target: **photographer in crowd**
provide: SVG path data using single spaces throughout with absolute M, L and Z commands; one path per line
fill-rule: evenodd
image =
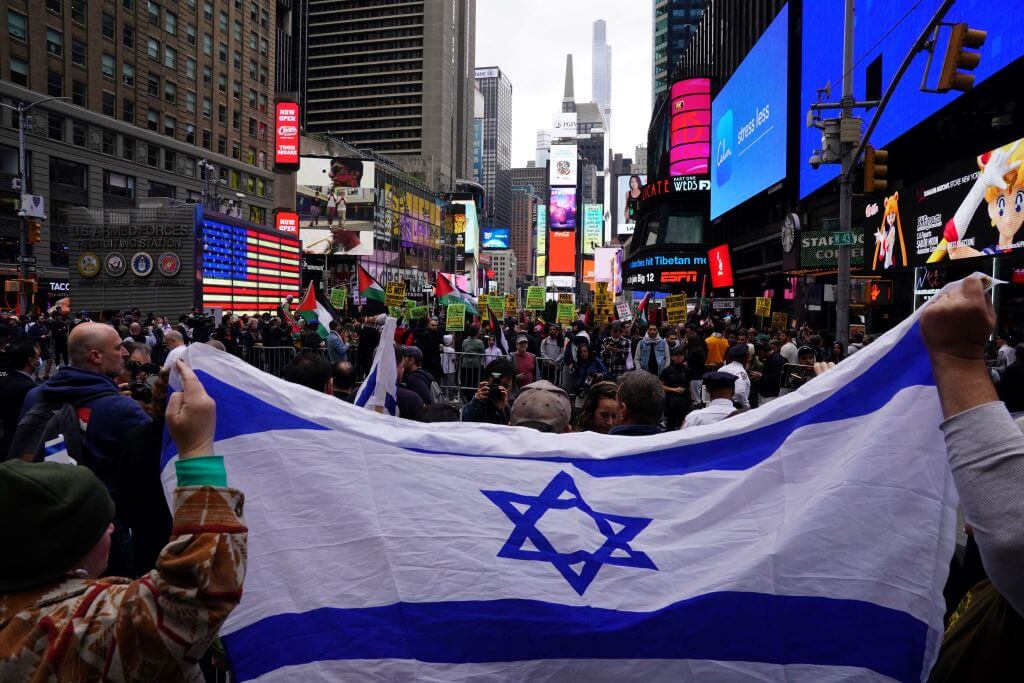
M 506 357 L 501 357 L 494 360 L 483 369 L 483 375 L 489 379 L 481 382 L 476 393 L 470 402 L 463 408 L 462 416 L 463 422 L 475 422 L 508 425 L 510 415 L 511 394 L 514 383 L 514 371 L 511 361 Z

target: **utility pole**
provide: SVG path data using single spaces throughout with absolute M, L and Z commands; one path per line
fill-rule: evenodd
M 853 119 L 854 100 L 853 96 L 854 28 L 854 0 L 845 0 L 844 29 L 844 50 L 840 130 L 844 130 L 843 124 L 852 120 L 856 121 L 858 139 L 860 119 Z M 836 338 L 845 350 L 849 342 L 850 284 L 851 246 L 839 246 L 836 303 Z M 840 231 L 847 234 L 851 231 L 852 197 L 852 170 L 854 166 L 854 145 L 844 139 L 841 131 L 842 169 L 839 181 L 840 199 L 839 217 Z
M 23 208 L 19 208 L 19 280 L 19 312 L 23 315 L 28 314 L 30 302 L 27 287 L 30 246 L 28 242 L 28 219 Z M 19 103 L 18 109 L 19 119 L 19 153 L 20 195 L 24 196 L 27 192 L 27 187 L 26 138 L 26 120 L 24 103 Z

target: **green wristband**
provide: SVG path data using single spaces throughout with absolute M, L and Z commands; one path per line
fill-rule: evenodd
M 188 486 L 202 486 L 227 487 L 226 472 L 222 456 L 215 456 L 211 455 L 176 460 L 176 466 L 177 483 L 179 487 Z

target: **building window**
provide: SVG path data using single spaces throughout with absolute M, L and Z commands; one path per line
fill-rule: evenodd
M 249 106 L 255 109 L 257 101 L 257 92 L 253 89 L 249 89 L 248 94 L 248 102 Z
M 249 75 L 251 79 L 255 80 L 257 77 L 258 69 L 258 65 L 256 60 L 252 59 L 249 64 Z
M 232 60 L 233 66 L 236 72 L 241 70 L 241 53 L 237 51 L 233 51 Z
M 240 130 L 241 116 L 241 111 L 232 111 L 232 128 L 236 130 Z
M 172 35 L 176 35 L 177 29 L 177 16 L 173 13 L 169 12 L 165 12 L 164 19 L 164 28 L 166 32 Z
M 63 75 L 60 73 L 52 71 L 48 71 L 47 88 L 48 96 L 59 97 L 63 95 Z
M 134 65 L 126 63 L 122 67 L 122 81 L 124 86 L 131 88 L 133 88 L 135 84 L 135 75 L 136 73 Z
M 173 198 L 175 195 L 175 188 L 171 185 L 150 181 L 149 196 L 154 197 Z
M 241 157 L 240 154 L 240 147 L 237 143 L 232 145 L 232 152 L 231 157 L 239 161 Z
M 153 110 L 147 110 L 147 128 L 152 131 L 159 132 L 159 113 Z
M 250 193 L 254 193 L 255 187 L 255 182 L 253 177 L 249 175 L 243 173 L 243 182 L 246 191 Z M 254 150 L 249 150 L 248 154 L 248 158 L 254 158 Z M 252 164 L 252 161 L 248 162 Z
M 169 150 L 166 150 L 164 157 L 164 170 L 171 172 L 175 171 L 176 159 L 176 153 Z
M 253 23 L 258 21 L 259 6 L 256 2 L 252 2 L 250 6 L 250 17 Z
M 175 69 L 176 67 L 177 51 L 173 48 L 165 46 L 164 51 L 164 66 L 171 69 Z
M 102 27 L 101 29 L 103 37 L 112 41 L 116 39 L 116 22 L 115 17 L 106 13 L 102 13 Z
M 173 117 L 165 115 L 164 120 L 164 135 L 168 136 L 173 138 L 175 134 L 176 121 Z
M 135 7 L 135 0 L 123 0 L 122 5 L 125 10 L 130 11 L 134 11 Z
M 152 0 L 148 0 L 147 9 L 147 17 L 150 24 L 159 27 L 160 25 L 160 6 Z
M 136 34 L 134 26 L 124 24 L 122 27 L 122 43 L 125 48 L 134 50 L 135 46 L 135 38 Z
M 196 93 L 192 91 L 186 91 L 186 110 L 191 113 L 195 113 L 196 109 Z
M 83 189 L 87 189 L 88 170 L 88 165 L 77 163 L 51 156 L 49 168 L 50 182 L 55 184 L 59 184 Z
M 186 124 L 186 134 L 185 139 L 186 143 L 191 144 L 195 144 L 195 127 L 191 124 Z
M 126 98 L 122 100 L 122 120 L 134 124 L 135 122 L 135 116 L 136 110 L 134 101 L 133 101 Z
M 265 38 L 260 38 L 259 43 L 259 48 L 260 54 L 266 56 L 268 53 L 268 42 Z
M 71 18 L 74 23 L 85 27 L 87 23 L 87 0 L 71 0 Z
M 212 130 L 204 129 L 202 133 L 202 147 L 209 150 L 212 146 Z
M 242 28 L 242 22 L 236 19 L 233 23 L 233 37 L 235 41 L 241 42 L 243 33 Z
M 250 117 L 248 123 L 248 133 L 251 137 L 255 137 L 256 135 L 257 122 L 256 119 Z
M 258 131 L 257 136 L 259 140 L 265 140 L 267 136 L 267 124 L 261 121 L 258 125 Z
M 226 64 L 227 62 L 228 47 L 226 43 L 220 42 L 218 46 L 218 55 L 220 62 Z
M 260 14 L 260 24 L 262 28 L 267 29 L 269 26 L 269 12 L 265 9 L 261 9 Z
M 147 148 L 147 165 L 154 167 L 159 167 L 160 161 L 160 149 L 158 146 L 150 144 Z
M 46 9 L 51 12 L 58 15 L 58 16 L 62 15 L 63 10 L 62 5 L 62 0 L 46 0 Z
M 149 58 L 155 61 L 159 61 L 160 55 L 160 42 L 153 38 L 149 38 L 147 41 L 147 54 Z
M 47 134 L 50 139 L 58 141 L 63 141 L 64 139 L 65 122 L 64 118 L 53 114 L 49 114 L 48 119 L 48 127 Z
M 258 35 L 254 32 L 250 32 L 249 41 L 249 46 L 251 50 L 256 50 L 258 45 Z
M 186 57 L 186 74 L 189 79 L 194 81 L 196 79 L 197 61 L 191 57 Z
M 116 154 L 116 137 L 114 133 L 107 131 L 102 131 L 102 153 L 113 156 Z
M 176 103 L 176 84 L 170 81 L 165 81 L 164 86 L 164 93 L 163 97 L 165 101 L 172 104 Z
M 10 37 L 23 42 L 27 40 L 27 17 L 23 14 L 9 9 L 8 14 L 8 31 Z
M 210 66 L 203 66 L 203 82 L 204 86 L 208 87 L 212 87 L 213 78 L 212 69 Z
M 208 0 L 204 0 L 203 7 L 203 16 L 205 20 L 212 23 L 213 19 L 213 7 L 212 3 Z
M 218 74 L 218 89 L 221 94 L 226 94 L 227 90 L 227 79 L 225 74 Z
M 88 131 L 88 127 L 83 123 L 78 121 L 72 120 L 71 124 L 72 134 L 72 142 L 75 146 L 84 147 L 87 145 Z
M 136 178 L 111 171 L 104 171 L 104 194 L 115 196 L 127 199 L 133 199 L 135 196 Z
M 260 82 L 263 86 L 268 84 L 268 70 L 265 68 L 260 68 Z
M 266 185 L 265 181 L 261 178 L 256 178 L 256 192 L 257 196 L 262 197 L 266 197 Z
M 241 85 L 240 81 L 235 80 L 232 84 L 232 95 L 234 99 L 240 101 L 241 99 Z
M 218 141 L 217 150 L 219 154 L 224 155 L 226 152 L 226 141 L 224 137 L 219 136 Z
M 149 74 L 147 78 L 147 93 L 152 97 L 160 97 L 160 78 L 153 74 Z
M 227 121 L 227 109 L 225 105 L 218 105 L 218 122 L 222 124 L 222 125 L 226 125 Z
M 188 177 L 195 177 L 196 173 L 196 163 L 194 158 L 185 156 L 183 159 L 184 174 Z M 187 194 L 188 195 L 187 200 L 192 199 L 193 191 L 188 191 Z M 189 203 L 197 203 L 196 201 L 192 201 Z
M 134 161 L 135 158 L 136 144 L 135 140 L 130 138 L 124 138 L 122 141 L 122 158 Z
M 254 166 L 256 158 L 256 150 L 253 148 L 248 148 L 246 155 L 246 162 Z
M 10 57 L 10 65 L 11 81 L 16 84 L 26 87 L 29 85 L 28 76 L 28 63 L 14 56 Z
M 51 55 L 58 57 L 63 57 L 63 35 L 61 32 L 54 29 L 48 28 L 46 32 L 46 38 L 47 52 Z
M 207 33 L 204 33 L 203 40 L 203 51 L 204 55 L 208 56 L 212 56 L 213 46 L 213 39 L 211 35 Z
M 81 81 L 73 80 L 72 85 L 72 103 L 78 106 L 84 107 L 88 107 L 87 98 L 87 85 Z
M 210 98 L 204 97 L 203 100 L 203 107 L 202 116 L 206 119 L 210 119 L 212 115 L 212 102 Z
M 87 64 L 87 46 L 85 42 L 75 39 L 72 40 L 71 60 L 73 65 L 86 68 Z
M 263 225 L 265 220 L 265 208 L 250 205 L 249 210 L 249 220 L 253 223 Z
M 267 108 L 267 97 L 263 94 L 259 94 L 259 112 L 266 112 Z
M 106 53 L 101 55 L 101 72 L 104 78 L 111 80 L 114 80 L 116 72 L 116 60 L 114 56 Z
M 197 43 L 197 30 L 195 25 L 188 23 L 186 26 L 186 39 L 189 45 L 195 46 Z
M 107 116 L 114 117 L 116 116 L 116 96 L 113 92 L 102 91 L 102 113 Z
M 219 26 L 220 30 L 226 33 L 228 30 L 228 12 L 221 10 L 219 13 Z

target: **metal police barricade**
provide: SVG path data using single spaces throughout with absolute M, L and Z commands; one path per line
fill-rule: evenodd
M 537 357 L 537 380 L 546 380 L 558 386 L 561 384 L 561 365 L 559 361 L 541 357 Z
M 242 358 L 249 364 L 277 377 L 281 376 L 285 367 L 296 355 L 296 350 L 291 346 L 275 347 L 254 346 L 242 348 Z

